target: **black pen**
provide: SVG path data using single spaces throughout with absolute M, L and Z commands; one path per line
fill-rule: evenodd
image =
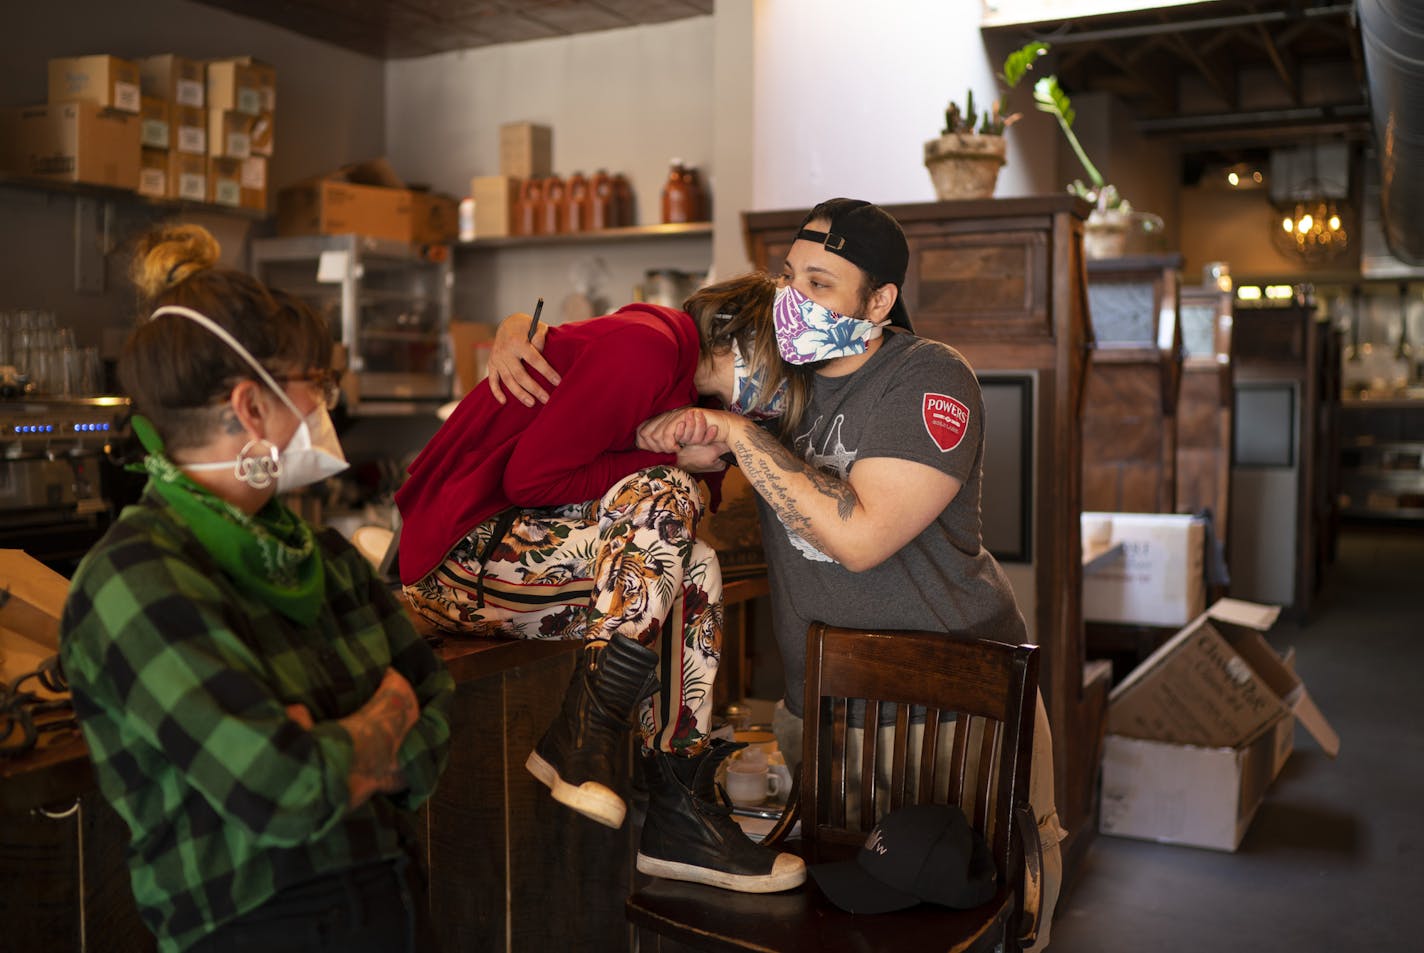
M 530 326 L 529 327 L 527 341 L 532 342 L 539 325 L 539 318 L 543 308 L 544 300 L 541 296 L 537 301 Z

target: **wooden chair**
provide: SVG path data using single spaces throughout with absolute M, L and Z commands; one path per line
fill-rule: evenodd
M 843 912 L 828 901 L 811 880 L 795 890 L 777 894 L 742 894 L 694 884 L 659 880 L 633 894 L 625 904 L 629 920 L 660 938 L 641 950 L 692 949 L 735 951 L 895 952 L 1016 950 L 1032 943 L 1038 930 L 1041 849 L 1028 795 L 1038 669 L 1038 648 L 924 632 L 846 630 L 816 623 L 809 633 L 803 763 L 788 813 L 801 819 L 801 840 L 782 840 L 780 848 L 797 850 L 809 864 L 852 858 L 881 814 L 907 804 L 938 800 L 961 805 L 974 828 L 987 838 L 1001 876 L 997 895 L 979 908 L 961 911 L 925 904 L 895 913 L 859 917 Z M 861 771 L 859 820 L 847 808 L 855 762 L 848 743 L 847 699 L 866 699 L 865 724 L 876 725 L 893 712 L 894 732 L 890 751 L 880 751 L 877 731 L 864 731 L 858 764 L 888 766 L 889 787 L 876 785 L 876 770 Z M 911 704 L 928 709 L 918 752 L 909 741 Z M 767 840 L 784 838 L 793 823 L 789 815 Z M 954 713 L 954 725 L 942 724 L 940 716 Z

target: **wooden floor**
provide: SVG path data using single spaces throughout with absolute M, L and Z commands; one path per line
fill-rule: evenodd
M 1297 727 L 1296 748 L 1235 855 L 1100 836 L 1092 846 L 1082 875 L 1060 906 L 1049 949 L 1054 953 L 1176 953 L 1180 951 L 1416 951 L 1424 948 L 1418 933 L 1420 896 L 1424 889 L 1424 596 L 1424 529 L 1388 531 L 1348 528 L 1341 537 L 1336 561 L 1328 570 L 1312 617 L 1305 626 L 1282 621 L 1268 637 L 1277 649 L 1296 646 L 1298 671 L 1343 741 L 1339 759 L 1332 761 Z

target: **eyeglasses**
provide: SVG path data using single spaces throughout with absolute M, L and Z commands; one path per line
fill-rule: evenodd
M 280 376 L 274 376 L 274 380 L 283 383 L 303 382 L 321 387 L 323 392 L 325 405 L 328 410 L 334 410 L 339 403 L 341 395 L 340 382 L 342 374 L 340 370 L 311 371 L 303 374 Z

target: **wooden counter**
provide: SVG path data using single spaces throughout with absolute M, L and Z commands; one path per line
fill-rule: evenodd
M 620 831 L 605 828 L 558 805 L 524 767 L 524 760 L 559 708 L 581 643 L 449 638 L 436 649 L 456 678 L 450 763 L 435 794 L 415 817 L 415 845 L 429 874 L 427 893 L 430 927 L 442 950 L 627 949 L 629 936 L 622 905 L 631 887 L 636 811 Z M 12 953 L 91 949 L 122 953 L 154 950 L 153 939 L 138 918 L 123 857 L 128 831 L 97 791 L 87 749 L 77 732 L 70 732 L 26 757 L 0 760 L 0 922 L 6 923 L 4 949 Z M 624 748 L 631 767 L 631 743 Z

